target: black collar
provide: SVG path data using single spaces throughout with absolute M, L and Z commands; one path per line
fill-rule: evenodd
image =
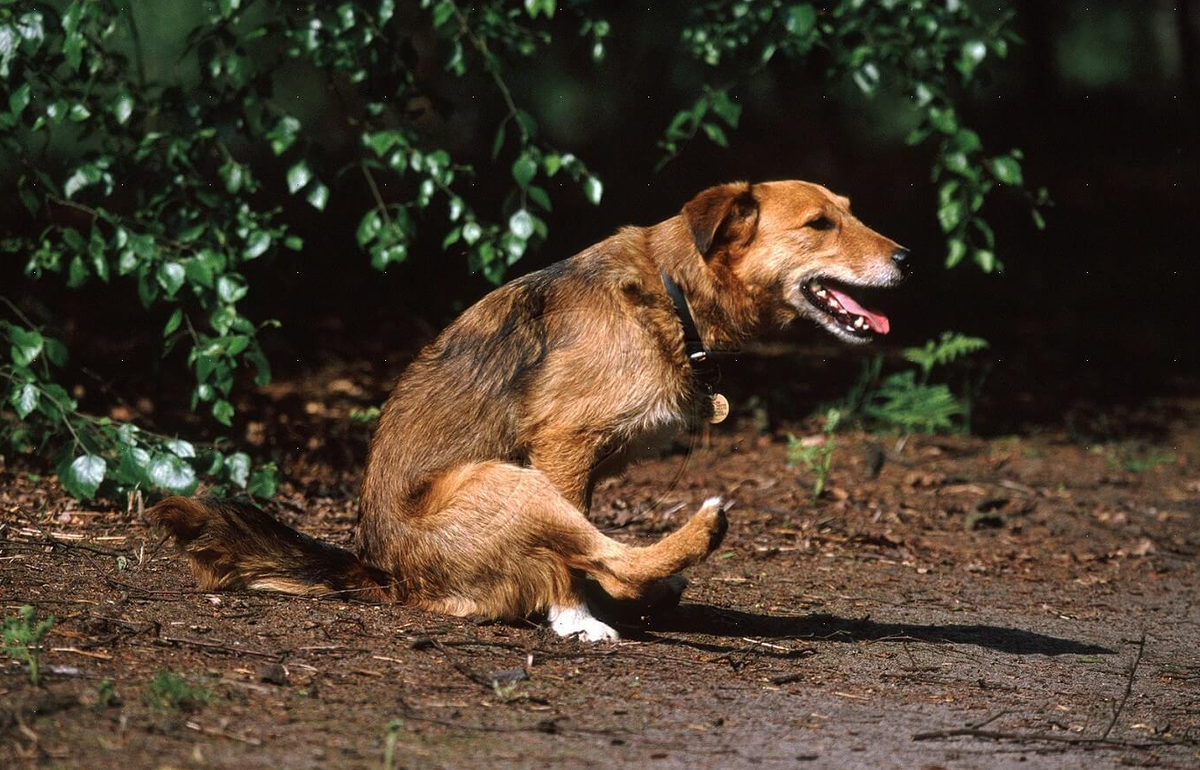
M 704 344 L 689 309 L 687 301 L 679 285 L 669 276 L 664 271 L 660 271 L 661 279 L 673 305 L 683 330 L 686 355 L 696 378 L 707 392 L 711 393 L 715 384 L 719 379 L 719 371 L 712 356 Z

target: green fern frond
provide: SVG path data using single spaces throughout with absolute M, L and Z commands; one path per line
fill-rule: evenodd
M 960 358 L 988 348 L 987 340 L 954 332 L 943 332 L 937 340 L 930 340 L 922 347 L 905 348 L 901 355 L 907 360 L 918 365 L 926 377 L 935 366 L 944 366 Z

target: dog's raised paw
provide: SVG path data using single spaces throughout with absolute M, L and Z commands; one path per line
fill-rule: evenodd
M 697 514 L 697 518 L 703 517 L 708 529 L 708 536 L 707 553 L 711 554 L 715 550 L 721 545 L 728 529 L 727 511 L 731 505 L 719 496 L 713 496 L 706 499 Z

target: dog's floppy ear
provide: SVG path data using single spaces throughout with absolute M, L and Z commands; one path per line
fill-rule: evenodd
M 730 246 L 739 247 L 748 244 L 756 233 L 759 215 L 759 204 L 749 183 L 723 185 L 710 188 L 702 192 L 685 205 L 682 212 L 698 251 L 706 260 L 722 248 Z

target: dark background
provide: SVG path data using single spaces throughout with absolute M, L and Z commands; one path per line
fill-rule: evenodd
M 988 68 L 991 79 L 961 106 L 965 123 L 979 130 L 989 150 L 1024 149 L 1027 184 L 1048 187 L 1054 201 L 1044 233 L 1034 229 L 1024 199 L 1001 189 L 983 211 L 997 232 L 1003 274 L 984 276 L 971 264 L 943 270 L 945 245 L 937 224 L 928 150 L 903 144 L 916 115 L 893 97 L 865 99 L 849 85 L 829 86 L 819 53 L 801 70 L 771 67 L 734 90 L 746 113 L 727 150 L 698 139 L 659 174 L 651 171 L 661 154 L 654 144 L 673 114 L 693 99 L 710 73 L 678 52 L 679 5 L 604 8 L 614 28 L 603 65 L 591 64 L 574 18 L 562 13 L 554 21 L 555 44 L 507 74 L 519 101 L 538 117 L 550 142 L 583 158 L 605 183 L 602 205 L 589 205 L 572 183 L 551 192 L 555 205 L 546 246 L 515 264 L 510 276 L 543 267 L 605 237 L 624 224 L 650 224 L 672 215 L 702 187 L 732 179 L 809 178 L 850 196 L 862 220 L 913 249 L 919 266 L 913 280 L 887 304 L 895 330 L 882 346 L 889 351 L 951 329 L 989 338 L 994 366 L 979 416 L 986 432 L 1060 422 L 1073 409 L 1135 408 L 1154 396 L 1186 394 L 1200 368 L 1194 336 L 1200 166 L 1198 147 L 1200 9 L 1186 1 L 1022 0 L 1014 24 L 1025 43 Z M 354 226 L 370 202 L 359 177 L 348 175 L 334 186 L 331 207 L 319 217 L 302 202 L 286 200 L 288 219 L 307 242 L 305 252 L 247 265 L 249 317 L 282 319 L 283 328 L 262 338 L 277 373 L 288 375 L 334 360 L 371 360 L 393 369 L 463 308 L 490 289 L 455 251 L 442 252 L 435 214 L 407 263 L 376 275 L 353 243 Z M 32 285 L 20 276 L 20 260 L 10 258 L 0 277 L 6 286 L 16 282 L 68 319 L 68 342 L 80 363 L 103 372 L 122 390 L 137 392 L 182 376 L 181 362 L 156 356 L 158 320 L 144 324 L 132 286 L 117 282 L 106 291 L 68 292 L 54 276 Z M 487 152 L 503 109 L 482 77 L 452 78 L 430 63 L 425 85 L 435 97 L 428 124 L 459 158 L 476 164 L 479 214 L 496 215 L 499 197 L 510 184 L 506 162 L 492 167 Z M 827 364 L 801 355 L 726 367 L 736 390 L 761 391 L 767 377 L 773 386 L 822 377 L 823 389 L 772 387 L 779 415 L 806 415 L 816 398 L 843 391 L 857 374 L 856 351 Z M 353 146 L 357 136 L 330 99 L 308 91 L 301 72 L 296 78 L 328 154 Z M 186 8 L 146 11 L 164 33 L 145 36 L 166 52 L 172 46 L 170 29 L 187 30 Z M 830 353 L 834 348 L 805 325 L 781 336 Z

